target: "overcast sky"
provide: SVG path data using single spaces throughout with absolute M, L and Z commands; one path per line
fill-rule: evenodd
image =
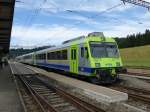
M 22 1 L 16 4 L 14 20 L 13 27 L 12 31 L 11 46 L 27 46 L 31 47 L 35 46 L 52 45 L 59 45 L 64 41 L 78 36 L 85 35 L 91 32 L 96 31 L 104 32 L 105 35 L 109 37 L 124 37 L 130 34 L 141 32 L 142 34 L 146 29 L 150 29 L 150 12 L 145 8 L 129 4 L 118 5 L 122 3 L 120 0 L 46 0 L 32 0 L 19 0 Z M 117 7 L 110 10 L 105 10 L 115 6 Z M 149 2 L 150 0 L 145 0 Z

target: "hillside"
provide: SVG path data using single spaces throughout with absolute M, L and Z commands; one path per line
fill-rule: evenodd
M 124 66 L 130 66 L 139 67 L 137 66 L 142 67 L 150 67 L 150 45 L 145 45 L 147 46 L 136 47 L 130 48 L 120 49 L 120 52 Z

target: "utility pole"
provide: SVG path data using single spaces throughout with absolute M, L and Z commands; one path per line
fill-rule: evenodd
M 132 4 L 144 7 L 148 9 L 149 11 L 150 9 L 150 2 L 149 2 L 142 0 L 120 0 L 123 1 L 124 4 L 127 2 Z

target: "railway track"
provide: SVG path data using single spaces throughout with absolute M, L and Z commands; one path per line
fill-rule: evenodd
M 17 75 L 18 78 L 22 83 L 25 88 L 27 95 L 23 95 L 25 96 L 22 98 L 29 99 L 29 102 L 27 105 L 28 107 L 28 104 L 34 104 L 36 105 L 31 107 L 33 108 L 31 112 L 104 112 L 104 111 L 86 102 L 85 102 L 78 98 L 58 88 L 57 88 L 50 86 L 43 82 L 35 76 L 27 75 L 25 76 L 21 75 Z M 32 100 L 31 102 L 30 100 L 31 98 Z
M 120 86 L 113 86 L 109 88 L 113 89 L 124 92 L 128 93 L 129 97 L 130 98 L 137 99 L 147 103 L 150 104 L 150 91 L 145 90 L 137 88 L 132 87 L 122 86 L 118 85 Z
M 128 72 L 125 74 L 132 75 L 141 76 L 150 77 L 150 74 L 148 74 L 142 73 L 144 74 L 140 73 Z
M 17 80 L 17 85 L 19 86 L 19 90 L 21 94 L 23 101 L 22 99 L 24 106 L 23 104 L 24 108 L 24 111 L 27 112 L 44 112 L 42 107 L 35 96 L 32 94 L 31 95 L 31 91 L 27 91 L 27 89 L 23 87 L 24 85 L 20 82 L 18 78 L 16 78 Z
M 150 77 L 150 68 L 127 68 L 127 74 L 131 75 L 135 75 L 140 76 Z
M 119 91 L 124 92 L 128 94 L 128 99 L 125 103 L 128 105 L 130 105 L 145 111 L 148 112 L 150 112 L 150 91 L 145 90 L 132 87 L 128 87 L 120 85 L 116 85 L 109 87 L 109 88 Z

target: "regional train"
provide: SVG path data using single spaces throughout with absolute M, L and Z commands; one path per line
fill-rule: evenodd
M 116 41 L 112 38 L 108 37 L 105 37 L 102 32 L 94 32 L 87 35 L 88 36 L 83 36 L 68 40 L 62 43 L 62 45 L 55 47 L 50 48 L 39 51 L 34 52 L 20 56 L 19 55 L 16 59 L 20 62 L 32 65 L 44 67 L 63 71 L 68 72 L 74 75 L 87 77 L 92 80 L 90 81 L 95 81 L 101 83 L 111 83 L 116 82 L 117 78 L 118 80 L 118 75 L 117 71 L 123 66 L 122 63 L 120 55 Z

